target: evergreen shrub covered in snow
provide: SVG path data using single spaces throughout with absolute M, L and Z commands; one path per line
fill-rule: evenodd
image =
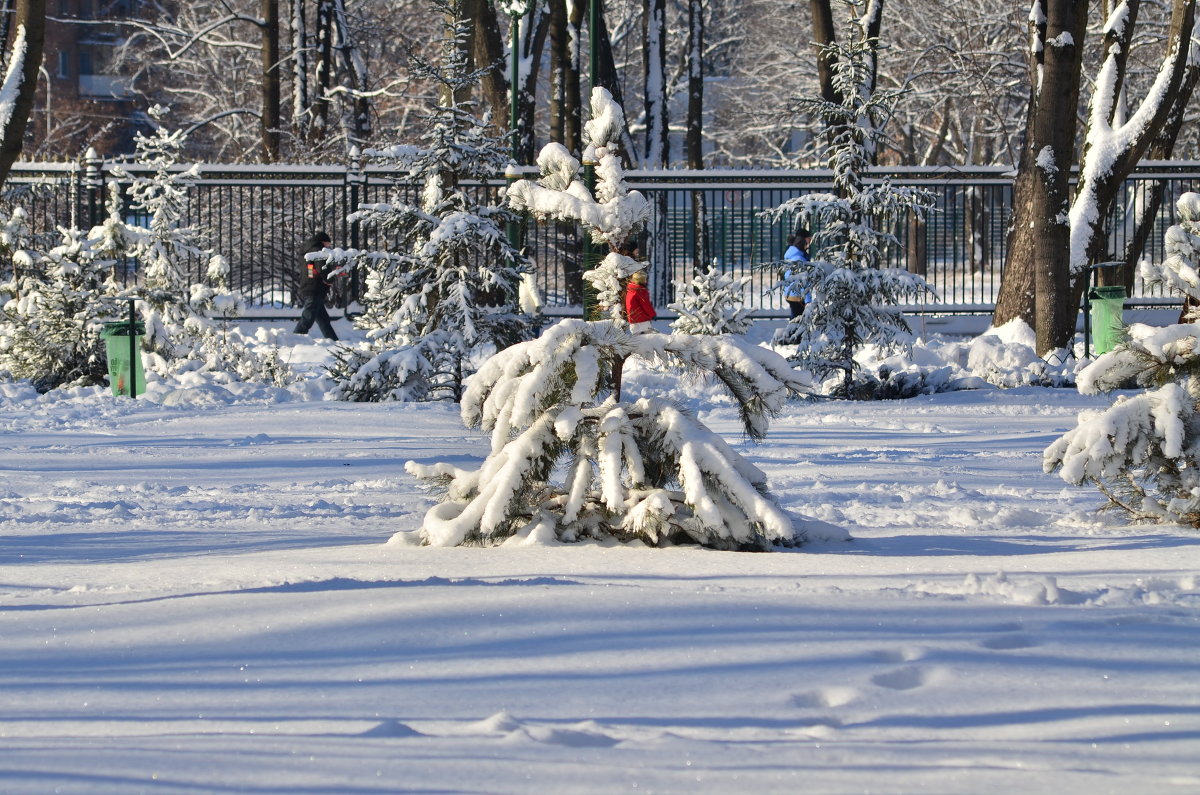
M 476 118 L 470 91 L 492 65 L 472 72 L 465 58 L 470 23 L 459 19 L 457 4 L 434 2 L 447 21 L 440 66 L 413 58 L 412 71 L 439 86 L 441 100 L 427 116 L 428 129 L 422 146 L 401 145 L 364 151 L 365 157 L 406 172 L 422 184 L 419 206 L 407 202 L 398 185 L 390 202 L 361 205 L 350 218 L 378 231 L 380 240 L 399 242 L 387 250 L 334 250 L 323 255 L 340 263 L 361 265 L 365 272 L 364 311 L 355 324 L 368 333 L 368 345 L 339 352 L 329 374 L 337 384 L 332 394 L 341 399 L 357 401 L 460 399 L 463 385 L 487 350 L 502 348 L 530 335 L 531 319 L 517 308 L 527 259 L 509 244 L 503 226 L 515 217 L 506 207 L 482 204 L 462 182 L 486 182 L 504 169 L 509 157 L 505 139 L 492 135 L 489 117 Z
M 206 248 L 200 231 L 186 223 L 190 188 L 199 177 L 198 167 L 176 168 L 186 137 L 182 131 L 171 131 L 161 124 L 150 137 L 140 134 L 135 138 L 136 160 L 151 171 L 147 176 L 133 176 L 115 168 L 114 175 L 127 180 L 131 211 L 149 220 L 146 227 L 126 223 L 122 198 L 115 192 L 110 201 L 107 220 L 91 232 L 100 251 L 115 259 L 127 258 L 137 264 L 142 284 L 128 293 L 140 297 L 139 309 L 146 326 L 145 348 L 148 367 L 161 377 L 176 377 L 190 373 L 214 373 L 224 380 L 259 381 L 282 386 L 295 378 L 279 356 L 254 354 L 244 338 L 230 326 L 243 312 L 243 298 L 228 288 L 229 262 Z M 203 281 L 192 283 L 189 262 L 196 259 L 206 263 Z M 156 105 L 150 115 L 162 120 L 169 111 Z
M 748 317 L 749 311 L 742 306 L 745 286 L 752 280 L 750 276 L 732 277 L 711 266 L 707 272 L 698 275 L 690 281 L 675 281 L 677 301 L 668 306 L 677 313 L 679 317 L 670 325 L 675 332 L 683 334 L 744 334 L 754 322 Z
M 61 243 L 43 254 L 29 247 L 13 253 L 14 263 L 19 263 L 11 280 L 0 288 L 0 293 L 7 298 L 0 310 L 0 368 L 16 379 L 27 379 L 41 392 L 65 386 L 91 386 L 105 383 L 107 368 L 101 334 L 105 320 L 113 320 L 117 314 L 116 287 L 109 278 L 111 262 L 98 257 L 90 241 L 77 230 L 60 229 Z M 22 213 L 14 211 L 8 222 L 20 226 Z M 20 245 L 33 246 L 33 241 L 27 240 Z
M 491 434 L 491 452 L 479 470 L 465 470 L 451 464 L 407 464 L 408 473 L 440 484 L 446 499 L 428 512 L 420 530 L 420 541 L 429 545 L 496 544 L 511 538 L 536 542 L 613 538 L 657 544 L 692 542 L 722 549 L 764 550 L 803 543 L 819 524 L 794 519 L 769 495 L 763 473 L 738 455 L 725 441 L 676 404 L 652 397 L 629 403 L 607 398 L 610 363 L 620 357 L 636 356 L 679 371 L 712 373 L 728 390 L 740 408 L 746 434 L 760 440 L 767 430 L 768 417 L 788 398 L 802 394 L 808 383 L 777 354 L 729 336 L 631 335 L 613 321 L 564 320 L 539 337 L 492 356 L 471 381 L 461 405 L 464 423 Z
M 1181 523 L 1200 528 L 1200 414 L 1196 411 L 1200 392 L 1200 326 L 1195 309 L 1187 323 L 1158 328 L 1135 324 L 1129 328 L 1129 341 L 1097 359 L 1078 375 L 1078 388 L 1084 395 L 1124 388 L 1134 383 L 1145 390 L 1135 395 L 1120 395 L 1108 410 L 1081 414 L 1077 426 L 1045 450 L 1044 467 L 1047 472 L 1058 471 L 1070 483 L 1092 482 L 1108 499 L 1107 507 L 1121 509 L 1137 520 Z M 1177 201 L 1181 223 L 1167 230 L 1164 262 L 1159 267 L 1144 261 L 1141 275 L 1150 283 L 1159 282 L 1186 296 L 1192 306 L 1200 303 L 1200 194 L 1186 193 Z
M 824 144 L 836 191 L 829 194 L 808 194 L 789 201 L 769 212 L 772 217 L 794 218 L 813 232 L 809 264 L 796 270 L 795 283 L 811 297 L 803 314 L 779 331 L 775 344 L 796 346 L 791 358 L 823 380 L 832 395 L 864 399 L 878 396 L 871 380 L 854 381 L 858 371 L 854 353 L 867 344 L 900 351 L 910 343 L 912 333 L 897 305 L 930 289 L 923 278 L 903 270 L 884 267 L 886 247 L 899 245 L 894 235 L 878 226 L 886 219 L 907 218 L 909 214 L 922 215 L 932 204 L 932 196 L 922 189 L 895 186 L 887 179 L 872 184 L 866 181 L 872 147 L 901 93 L 865 90 L 872 54 L 870 44 L 858 32 L 845 45 L 833 44 L 828 49 L 841 102 L 832 102 L 819 97 L 797 99 L 793 109 L 822 118 L 830 130 Z

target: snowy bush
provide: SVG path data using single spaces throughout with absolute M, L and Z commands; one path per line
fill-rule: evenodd
M 615 321 L 563 320 L 539 337 L 492 356 L 471 381 L 461 405 L 464 424 L 491 433 L 491 452 L 479 470 L 465 470 L 448 463 L 425 465 L 409 461 L 407 472 L 440 484 L 446 498 L 427 513 L 419 533 L 423 543 L 433 545 L 493 545 L 511 538 L 535 541 L 615 538 L 657 544 L 691 542 L 722 549 L 764 550 L 803 543 L 809 535 L 804 522 L 797 523 L 768 493 L 764 475 L 695 418 L 671 401 L 646 397 L 630 404 L 607 398 L 610 362 L 633 355 L 678 371 L 710 373 L 724 385 L 739 406 L 746 434 L 757 441 L 766 433 L 769 416 L 789 397 L 801 394 L 808 384 L 779 355 L 729 336 L 630 335 Z
M 934 202 L 927 190 L 892 185 L 888 179 L 868 184 L 865 179 L 870 163 L 870 152 L 902 91 L 866 91 L 872 55 L 871 44 L 856 32 L 847 45 L 834 44 L 827 47 L 841 103 L 817 97 L 797 99 L 794 108 L 820 117 L 831 129 L 823 144 L 832 173 L 835 193 L 805 195 L 788 201 L 768 213 L 772 217 L 795 217 L 798 223 L 814 231 L 809 263 L 789 281 L 811 297 L 803 314 L 779 331 L 775 344 L 796 346 L 791 358 L 825 381 L 831 394 L 844 397 L 873 398 L 870 382 L 853 384 L 858 369 L 854 353 L 867 343 L 898 350 L 908 346 L 912 334 L 897 304 L 930 289 L 923 278 L 903 270 L 883 267 L 887 247 L 899 245 L 894 235 L 878 226 L 885 219 L 922 215 Z
M 754 322 L 748 316 L 749 310 L 743 307 L 743 292 L 751 277 L 731 277 L 711 266 L 706 273 L 698 275 L 690 281 L 679 281 L 675 282 L 677 301 L 668 307 L 677 312 L 679 317 L 670 325 L 675 332 L 683 334 L 744 334 Z
M 255 354 L 244 337 L 230 325 L 243 313 L 244 300 L 228 288 L 229 265 L 225 258 L 207 249 L 199 230 L 185 223 L 191 186 L 199 177 L 199 167 L 176 168 L 187 136 L 159 125 L 152 136 L 139 134 L 135 139 L 136 159 L 150 174 L 137 177 L 116 168 L 113 173 L 127 181 L 131 211 L 149 220 L 145 227 L 126 223 L 124 203 L 116 191 L 110 198 L 106 220 L 90 232 L 97 249 L 114 261 L 125 258 L 135 262 L 141 274 L 141 287 L 127 293 L 144 299 L 138 307 L 146 327 L 144 346 L 148 368 L 161 377 L 174 377 L 189 373 L 211 373 L 226 381 L 259 381 L 280 386 L 296 379 L 279 356 Z M 203 282 L 191 281 L 189 261 L 197 259 L 207 263 Z M 157 121 L 165 117 L 169 110 L 158 105 L 150 110 Z
M 114 320 L 118 310 L 114 285 L 108 280 L 110 262 L 96 257 L 86 238 L 77 230 L 60 229 L 61 244 L 43 254 L 23 248 L 14 261 L 23 263 L 17 269 L 15 278 L 0 290 L 12 297 L 4 303 L 0 317 L 0 368 L 16 379 L 27 379 L 41 392 L 65 386 L 88 386 L 106 383 L 107 365 L 101 334 L 105 320 Z
M 460 19 L 456 3 L 434 2 L 446 21 L 441 66 L 413 58 L 412 72 L 439 85 L 440 103 L 425 117 L 429 126 L 422 146 L 401 145 L 364 151 L 364 157 L 408 174 L 422 183 L 419 207 L 403 200 L 401 184 L 390 202 L 362 205 L 349 218 L 377 231 L 381 240 L 399 241 L 393 250 L 331 250 L 315 256 L 365 269 L 364 311 L 355 324 L 367 332 L 369 342 L 358 351 L 342 353 L 329 373 L 338 385 L 332 394 L 345 400 L 460 399 L 464 383 L 485 354 L 529 336 L 532 320 L 518 309 L 522 278 L 528 262 L 508 241 L 502 227 L 515 216 L 504 206 L 482 205 L 462 182 L 486 182 L 504 170 L 509 157 L 505 138 L 494 136 L 489 116 L 476 117 L 470 94 L 485 70 L 471 70 L 466 59 L 470 23 Z M 359 376 L 358 366 L 369 368 Z
M 1107 411 L 1081 414 L 1077 427 L 1048 447 L 1044 456 L 1045 472 L 1058 471 L 1070 483 L 1092 482 L 1108 499 L 1107 507 L 1121 509 L 1135 520 L 1183 523 L 1200 528 L 1200 414 L 1196 411 L 1200 392 L 1200 325 L 1194 322 L 1158 328 L 1135 324 L 1128 328 L 1128 341 L 1098 358 L 1078 375 L 1078 390 L 1088 395 L 1135 385 L 1146 390 L 1138 395 L 1121 395 Z M 1143 263 L 1142 274 L 1150 283 L 1161 283 L 1186 296 L 1190 305 L 1200 304 L 1200 257 L 1200 195 L 1189 193 L 1180 198 L 1178 207 L 1182 223 L 1166 232 L 1166 257 L 1159 267 Z

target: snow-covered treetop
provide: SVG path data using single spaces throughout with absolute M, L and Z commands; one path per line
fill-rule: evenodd
M 584 181 L 580 162 L 561 144 L 551 143 L 542 149 L 537 159 L 541 176 L 538 181 L 518 180 L 509 187 L 506 196 L 513 210 L 529 212 L 540 220 L 575 221 L 587 228 L 594 242 L 616 248 L 640 231 L 650 214 L 650 204 L 640 192 L 628 189 L 617 146 L 624 121 L 622 110 L 606 89 L 596 87 L 591 96 L 592 118 L 584 128 L 584 157 L 586 162 L 595 165 L 595 191 L 589 190 Z
M 757 441 L 765 436 L 770 416 L 779 411 L 787 397 L 806 394 L 811 384 L 806 376 L 792 368 L 780 354 L 732 337 L 649 334 L 631 335 L 610 321 L 565 320 L 547 330 L 539 338 L 512 346 L 492 357 L 470 381 L 461 408 L 464 424 L 491 432 L 493 448 L 497 450 L 549 412 L 570 412 L 598 404 L 608 385 L 605 375 L 605 364 L 619 357 L 636 356 L 674 370 L 711 375 L 719 380 L 739 404 L 745 433 Z

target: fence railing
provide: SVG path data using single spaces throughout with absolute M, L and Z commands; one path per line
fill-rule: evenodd
M 275 166 L 203 166 L 190 197 L 186 223 L 201 230 L 210 248 L 230 260 L 232 286 L 258 307 L 292 306 L 300 242 L 316 229 L 328 230 L 340 247 L 386 248 L 377 231 L 346 220 L 362 202 L 416 202 L 420 187 L 401 175 L 368 166 Z M 647 246 L 655 304 L 663 307 L 674 298 L 674 282 L 685 282 L 699 269 L 714 266 L 727 273 L 752 277 L 744 295 L 748 306 L 760 313 L 784 312 L 774 264 L 781 258 L 793 220 L 763 215 L 791 198 L 832 188 L 828 171 L 636 171 L 627 173 L 629 184 L 646 195 L 652 209 Z M 898 241 L 886 251 L 889 265 L 925 275 L 935 294 L 923 300 L 928 311 L 991 307 L 1000 286 L 1012 199 L 1012 173 L 1000 168 L 896 168 L 885 171 L 895 184 L 921 186 L 934 193 L 934 211 L 923 221 L 911 218 L 879 219 Z M 5 185 L 0 204 L 25 208 L 34 231 L 54 245 L 57 226 L 89 227 L 103 220 L 107 183 L 120 180 L 111 163 L 93 160 L 78 164 L 17 164 Z M 1108 259 L 1119 258 L 1137 226 L 1138 214 L 1154 206 L 1154 223 L 1142 256 L 1155 261 L 1162 258 L 1163 231 L 1176 221 L 1176 200 L 1183 192 L 1200 190 L 1200 162 L 1145 163 L 1124 185 L 1110 216 Z M 583 237 L 573 225 L 525 223 L 523 239 L 537 263 L 538 281 L 550 307 L 577 307 L 582 303 Z M 347 280 L 336 299 L 343 307 L 358 299 L 362 284 L 356 274 Z M 505 182 L 467 185 L 483 199 L 494 202 Z M 1133 298 L 1153 298 L 1139 280 Z M 206 263 L 191 263 L 198 281 Z M 136 166 L 122 164 L 127 173 L 140 174 Z

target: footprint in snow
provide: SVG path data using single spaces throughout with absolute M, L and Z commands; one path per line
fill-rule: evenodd
M 871 678 L 871 683 L 884 688 L 900 691 L 915 689 L 931 684 L 936 677 L 933 670 L 915 666 L 896 669 L 878 674 Z
M 985 639 L 979 644 L 984 648 L 995 650 L 1015 650 L 1035 647 L 1041 644 L 1038 641 L 1024 634 L 1007 634 Z
M 803 708 L 813 708 L 818 709 L 835 708 L 851 704 L 859 698 L 860 693 L 856 688 L 835 686 L 799 693 L 792 696 L 792 705 Z

